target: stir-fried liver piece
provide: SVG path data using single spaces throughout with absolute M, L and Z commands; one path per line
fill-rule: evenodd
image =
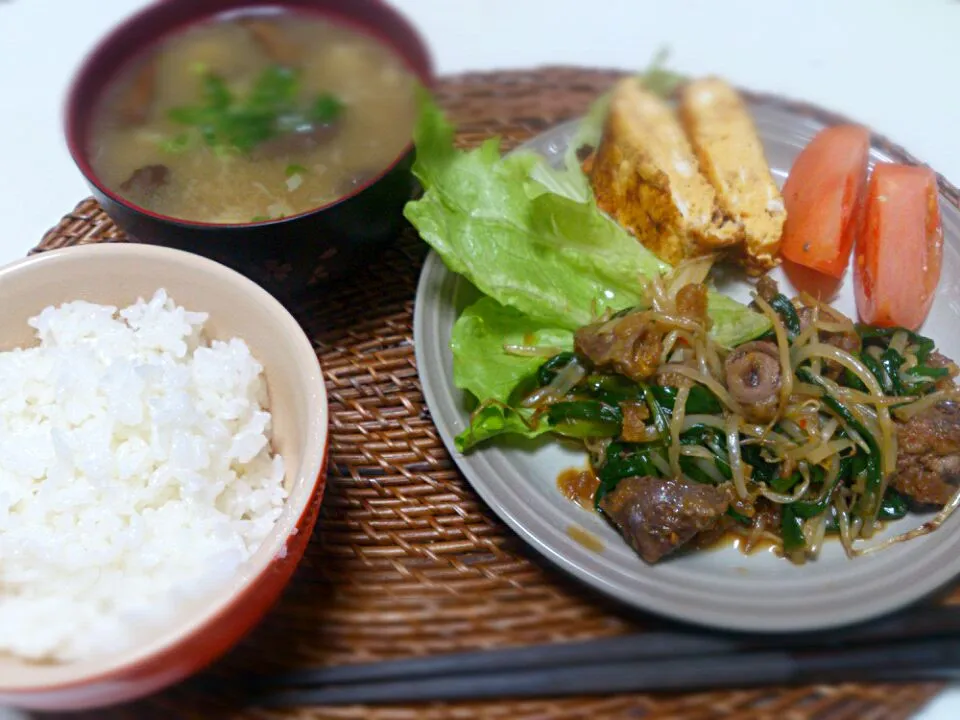
M 648 407 L 643 402 L 624 402 L 619 404 L 623 419 L 620 438 L 626 442 L 647 442 L 646 424 L 650 416 Z
M 918 504 L 942 506 L 948 502 L 960 483 L 960 405 L 953 402 L 943 402 L 898 425 L 898 437 L 899 445 L 896 474 L 892 485 L 900 492 L 910 497 Z
M 705 285 L 692 283 L 682 287 L 677 293 L 676 300 L 677 314 L 705 325 L 709 330 L 710 319 L 708 313 L 708 291 Z
M 712 528 L 725 513 L 730 501 L 730 492 L 726 486 L 715 486 L 697 483 L 684 479 L 670 479 L 642 476 L 625 478 L 619 482 L 615 489 L 600 500 L 600 506 L 630 545 L 649 563 L 655 563 L 695 537 L 699 533 Z
M 585 356 L 598 368 L 612 370 L 636 381 L 643 381 L 654 375 L 660 363 L 663 331 L 658 324 L 638 314 L 629 314 L 623 317 L 582 327 L 575 334 L 575 350 Z

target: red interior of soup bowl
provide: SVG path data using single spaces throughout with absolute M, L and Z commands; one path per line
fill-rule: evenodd
M 98 191 L 111 200 L 152 218 L 166 220 L 181 226 L 231 227 L 230 225 L 190 222 L 157 214 L 118 195 L 101 182 L 94 171 L 88 157 L 88 148 L 94 112 L 104 93 L 125 66 L 153 48 L 165 37 L 198 23 L 220 16 L 262 9 L 278 9 L 321 16 L 333 22 L 348 25 L 374 37 L 397 54 L 427 88 L 434 85 L 433 64 L 425 43 L 413 26 L 399 12 L 380 0 L 279 0 L 272 2 L 261 0 L 160 0 L 127 20 L 104 38 L 83 63 L 73 82 L 67 98 L 65 123 L 66 137 L 69 151 L 83 174 Z M 359 194 L 382 178 L 408 155 L 412 147 L 408 144 L 381 173 L 331 203 L 282 220 L 286 222 L 331 207 Z M 266 222 L 239 225 L 270 224 Z

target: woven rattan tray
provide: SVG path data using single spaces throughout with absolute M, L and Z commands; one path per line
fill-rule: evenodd
M 423 401 L 415 367 L 411 327 L 415 285 L 426 249 L 410 230 L 393 249 L 364 271 L 293 309 L 313 340 L 326 375 L 331 411 L 331 466 L 322 516 L 301 568 L 282 600 L 257 631 L 209 672 L 223 678 L 236 672 L 359 662 L 426 654 L 613 635 L 653 626 L 657 620 L 635 615 L 587 591 L 543 563 L 477 499 L 442 446 Z M 677 695 L 634 695 L 556 700 L 258 711 L 241 708 L 213 695 L 202 677 L 140 703 L 88 715 L 99 718 L 330 718 L 383 720 L 576 718 L 641 717 L 647 720 L 720 718 L 816 720 L 908 718 L 942 687 L 937 684 L 865 685 L 855 684 Z M 465 75 L 443 79 L 438 90 L 441 103 L 459 127 L 461 144 L 468 147 L 493 134 L 502 134 L 507 148 L 556 123 L 581 113 L 618 73 L 551 67 L 545 70 Z M 84 243 L 119 241 L 125 239 L 92 200 L 85 201 L 44 237 L 36 251 Z M 793 109 L 831 122 L 836 118 L 807 106 L 791 103 Z M 885 144 L 894 157 L 906 157 L 901 149 Z

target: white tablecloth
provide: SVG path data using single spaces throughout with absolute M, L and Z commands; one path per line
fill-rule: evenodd
M 843 112 L 895 140 L 956 183 L 960 183 L 960 101 L 957 96 L 960 75 L 960 3 L 955 0 L 809 0 L 786 2 L 695 0 L 393 0 L 421 30 L 432 47 L 440 73 L 559 64 L 638 68 L 664 43 L 672 49 L 671 65 L 690 74 L 717 73 L 749 88 L 787 94 Z M 88 193 L 65 148 L 61 128 L 62 103 L 67 83 L 80 60 L 98 37 L 126 15 L 147 4 L 142 0 L 0 0 L 0 218 L 0 264 L 22 257 L 59 218 Z M 928 720 L 960 718 L 960 690 L 946 694 L 921 715 Z

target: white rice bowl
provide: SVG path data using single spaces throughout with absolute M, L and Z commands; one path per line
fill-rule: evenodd
M 201 332 L 207 315 L 183 310 L 160 289 L 148 303 L 142 300 L 123 310 L 79 301 L 47 308 L 31 320 L 39 345 L 0 353 L 0 652 L 38 661 L 72 661 L 124 650 L 169 619 L 182 604 L 229 582 L 270 532 L 286 501 L 283 458 L 270 450 L 271 421 L 262 369 L 242 339 L 207 342 Z

